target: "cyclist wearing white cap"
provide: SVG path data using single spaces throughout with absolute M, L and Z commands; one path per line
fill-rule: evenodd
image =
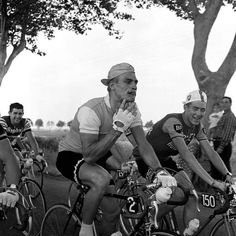
M 59 146 L 59 151 L 57 159 L 57 167 L 62 174 L 73 181 L 82 182 L 90 187 L 85 198 L 82 211 L 82 224 L 79 236 L 93 236 L 92 223 L 99 205 L 103 208 L 102 227 L 102 236 L 119 235 L 114 233 L 119 217 L 119 210 L 118 202 L 112 198 L 107 199 L 103 197 L 105 192 L 110 191 L 115 191 L 114 186 L 110 185 L 111 176 L 106 169 L 106 161 L 112 154 L 112 147 L 120 136 L 129 128 L 137 144 L 140 153 L 146 164 L 156 171 L 161 166 L 156 155 L 151 146 L 147 141 L 143 130 L 141 116 L 135 102 L 137 87 L 137 80 L 133 66 L 127 63 L 122 63 L 112 66 L 106 79 L 102 79 L 102 83 L 107 87 L 108 95 L 104 97 L 96 98 L 90 100 L 81 106 L 77 111 L 73 120 L 68 134 Z M 176 180 L 170 175 L 166 174 L 160 176 L 161 170 L 157 174 L 158 180 L 165 186 L 176 186 Z
M 178 154 L 185 162 L 189 168 L 208 184 L 222 190 L 225 188 L 225 184 L 213 179 L 204 169 L 189 149 L 188 145 L 194 138 L 197 139 L 202 149 L 212 163 L 228 180 L 232 182 L 231 174 L 217 153 L 211 146 L 208 140 L 204 129 L 201 123 L 201 121 L 205 113 L 207 101 L 207 97 L 205 93 L 199 90 L 194 90 L 188 94 L 185 101 L 183 102 L 184 106 L 184 113 L 177 113 L 169 114 L 155 124 L 152 129 L 147 135 L 147 139 L 151 144 L 161 163 L 165 167 L 169 167 L 173 169 L 178 169 L 175 162 L 170 157 Z M 137 161 L 141 172 L 145 172 L 145 165 L 141 165 L 139 160 Z M 134 149 L 134 155 L 138 157 L 138 153 Z

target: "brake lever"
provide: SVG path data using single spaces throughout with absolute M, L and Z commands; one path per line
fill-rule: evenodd
M 192 194 L 194 195 L 196 202 L 196 208 L 198 212 L 200 212 L 199 201 L 199 197 L 195 189 L 192 189 Z

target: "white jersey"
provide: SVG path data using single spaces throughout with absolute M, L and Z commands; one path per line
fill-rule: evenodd
M 105 97 L 95 98 L 90 100 L 84 104 L 80 107 L 79 107 L 71 124 L 70 129 L 68 133 L 64 139 L 60 142 L 59 147 L 59 151 L 72 151 L 78 153 L 82 153 L 82 148 L 80 136 L 80 133 L 97 134 L 100 136 L 108 134 L 112 128 L 113 118 L 114 113 L 111 109 L 109 98 L 109 94 Z M 135 118 L 130 127 L 131 128 L 137 126 L 142 126 L 141 114 L 140 114 L 139 109 Z

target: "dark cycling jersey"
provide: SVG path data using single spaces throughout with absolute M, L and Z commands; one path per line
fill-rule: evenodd
M 2 126 L 6 133 L 11 143 L 15 138 L 16 137 L 20 135 L 20 136 L 24 136 L 25 133 L 29 131 L 31 131 L 31 125 L 29 120 L 23 117 L 19 124 L 15 125 L 12 124 L 10 120 L 10 116 L 2 116 L 0 119 L 0 125 Z M 14 147 L 15 147 L 15 145 L 11 145 Z
M 149 142 L 152 146 L 156 154 L 162 165 L 162 166 L 172 168 L 170 169 L 176 170 L 178 169 L 175 163 L 170 157 L 178 154 L 178 151 L 173 142 L 172 139 L 176 137 L 182 137 L 187 145 L 195 138 L 199 141 L 207 139 L 204 129 L 201 124 L 196 126 L 188 126 L 184 121 L 181 113 L 172 113 L 174 114 L 169 114 L 159 121 L 153 126 L 152 130 L 147 133 L 146 137 Z M 137 148 L 133 149 L 133 154 L 136 158 L 139 170 L 142 175 L 145 176 L 148 170 L 148 166 L 141 159 Z
M 147 135 L 147 139 L 151 144 L 158 158 L 168 157 L 171 155 L 177 155 L 178 151 L 173 143 L 172 139 L 176 137 L 183 137 L 187 146 L 195 137 L 199 141 L 207 139 L 204 129 L 201 124 L 194 126 L 188 126 L 184 121 L 181 113 L 172 113 L 174 114 L 169 114 L 155 124 L 152 129 Z
M 0 140 L 2 140 L 6 138 L 7 136 L 2 126 L 0 124 Z

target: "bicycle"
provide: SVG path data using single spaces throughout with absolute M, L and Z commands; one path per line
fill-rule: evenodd
M 1 218 L 0 223 L 0 227 L 2 228 L 0 229 L 5 228 L 7 232 L 8 233 L 4 235 L 14 235 L 14 236 L 19 234 L 17 232 L 22 235 L 22 234 L 26 236 L 31 236 L 32 230 L 32 225 L 33 219 L 32 210 L 28 201 L 18 190 L 13 190 L 18 193 L 19 197 L 19 199 L 14 208 L 9 208 L 5 206 L 1 205 L 1 213 L 4 218 Z M 6 191 L 7 190 L 11 188 L 6 187 L 0 187 L 0 192 Z M 9 226 L 9 222 L 11 222 L 10 224 Z
M 149 212 L 151 207 L 151 199 L 146 196 L 145 192 L 152 192 L 152 197 L 155 196 L 155 190 L 159 188 L 158 184 L 149 183 L 145 183 L 140 184 L 134 183 L 130 189 L 135 194 L 133 195 L 129 194 L 125 195 L 121 194 L 110 194 L 108 193 L 104 196 L 120 199 L 121 213 L 121 220 L 126 218 L 139 220 L 139 223 L 135 227 L 131 235 L 145 235 L 149 236 L 154 235 L 168 235 L 172 236 L 177 234 L 167 232 L 162 230 L 156 230 L 152 228 L 152 224 L 149 224 Z M 48 235 L 52 236 L 65 235 L 63 236 L 72 235 L 78 235 L 80 230 L 81 220 L 81 212 L 83 204 L 83 200 L 88 189 L 88 186 L 81 184 L 77 184 L 77 197 L 72 207 L 67 204 L 60 203 L 55 205 L 48 209 L 46 213 L 42 222 L 40 233 L 41 236 L 45 236 Z M 95 218 L 95 222 L 99 221 L 102 216 L 102 212 L 99 210 Z M 93 224 L 94 230 L 94 234 L 97 235 L 96 230 L 96 223 Z
M 31 212 L 32 220 L 32 225 L 30 233 L 31 233 L 30 236 L 35 236 L 39 234 L 40 228 L 41 223 L 47 208 L 44 194 L 42 190 L 36 181 L 29 178 L 27 172 L 31 170 L 22 168 L 21 167 L 22 173 L 18 187 L 18 191 L 26 200 L 29 208 Z M 3 185 L 6 186 L 6 181 L 4 178 Z M 22 160 L 21 165 L 25 166 L 24 165 L 24 162 Z
M 196 190 L 194 196 L 191 192 L 189 199 L 195 198 L 196 204 L 195 209 L 200 213 L 200 206 L 209 209 L 213 212 L 211 212 L 206 216 L 206 220 L 200 224 L 200 226 L 193 236 L 202 236 L 204 231 L 209 226 L 214 222 L 213 226 L 211 227 L 207 236 L 236 236 L 236 213 L 234 213 L 234 209 L 236 206 L 236 187 L 232 185 L 228 187 L 228 193 L 215 188 L 211 188 L 208 192 L 197 192 Z M 165 224 L 164 228 L 169 231 L 177 234 L 175 235 L 182 235 L 178 222 L 176 218 L 175 210 L 173 210 L 163 217 Z M 187 223 L 185 208 L 184 209 L 182 218 L 186 228 L 186 221 Z M 169 169 L 169 170 L 173 175 L 177 172 Z

